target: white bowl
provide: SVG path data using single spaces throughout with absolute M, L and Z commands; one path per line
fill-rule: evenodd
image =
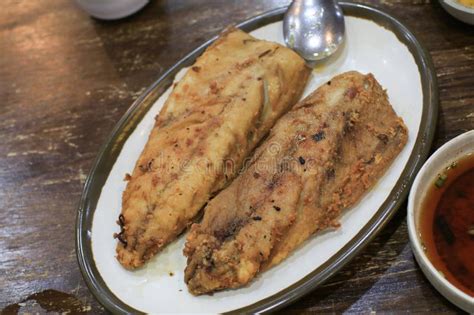
M 461 4 L 455 0 L 439 0 L 440 3 L 443 8 L 450 14 L 459 20 L 469 24 L 474 25 L 474 8 L 471 8 Z
M 438 149 L 426 162 L 417 175 L 411 188 L 408 203 L 408 211 L 407 218 L 409 235 L 413 252 L 417 261 L 425 275 L 435 288 L 450 301 L 467 312 L 474 313 L 474 298 L 463 292 L 448 281 L 440 274 L 430 261 L 422 248 L 421 241 L 419 237 L 419 220 L 421 205 L 429 186 L 432 185 L 438 173 L 453 162 L 468 154 L 474 154 L 474 129 L 451 140 Z
M 150 0 L 76 0 L 76 2 L 81 8 L 87 12 L 92 16 L 99 19 L 107 20 L 111 20 L 123 18 L 137 12 L 147 4 Z

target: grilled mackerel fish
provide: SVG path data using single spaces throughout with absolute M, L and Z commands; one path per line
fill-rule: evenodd
M 407 130 L 401 118 L 397 116 L 388 101 L 386 93 L 371 74 L 363 75 L 357 72 L 348 72 L 335 77 L 298 104 L 278 121 L 263 144 L 258 148 L 245 171 L 207 205 L 202 223 L 193 225 L 187 239 L 184 252 L 187 257 L 185 280 L 191 293 L 198 295 L 246 285 L 260 272 L 280 262 L 302 243 L 317 231 L 338 226 L 338 218 L 341 212 L 358 202 L 366 191 L 371 188 L 382 175 L 405 145 L 407 138 Z
M 165 246 L 172 241 L 190 224 L 210 198 L 227 185 L 235 176 L 246 158 L 279 117 L 286 112 L 300 98 L 310 71 L 305 65 L 304 60 L 291 50 L 278 44 L 257 39 L 236 28 L 229 28 L 202 55 L 175 86 L 158 116 L 147 143 L 131 175 L 125 175 L 128 182 L 122 198 L 122 207 L 118 222 L 122 230 L 114 236 L 118 239 L 117 259 L 125 268 L 132 269 L 141 266 Z

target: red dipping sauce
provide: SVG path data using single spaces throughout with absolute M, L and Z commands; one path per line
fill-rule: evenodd
M 451 165 L 441 172 L 434 180 L 423 201 L 420 216 L 420 228 L 422 245 L 429 259 L 437 270 L 452 284 L 470 296 L 474 297 L 474 154 L 471 154 Z

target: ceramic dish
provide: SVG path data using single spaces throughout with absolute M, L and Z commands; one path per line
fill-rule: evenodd
M 86 282 L 97 299 L 108 309 L 116 313 L 144 312 L 148 313 L 193 312 L 219 313 L 230 312 L 258 312 L 274 310 L 294 301 L 319 285 L 349 261 L 381 230 L 404 200 L 411 182 L 427 155 L 433 137 L 438 105 L 435 74 L 428 54 L 409 30 L 394 18 L 376 9 L 364 5 L 340 3 L 346 16 L 347 39 L 338 54 L 314 70 L 306 90 L 305 95 L 335 75 L 348 70 L 357 70 L 364 73 L 371 72 L 386 89 L 395 111 L 404 119 L 409 131 L 409 139 L 407 145 L 375 187 L 354 207 L 341 217 L 341 228 L 320 234 L 308 241 L 281 264 L 262 274 L 246 288 L 220 292 L 213 295 L 196 297 L 189 294 L 183 279 L 183 272 L 186 262 L 182 252 L 184 236 L 173 243 L 148 263 L 144 268 L 134 272 L 124 270 L 114 258 L 116 241 L 111 236 L 118 228 L 115 222 L 120 211 L 121 193 L 125 187 L 124 174 L 131 171 L 146 142 L 154 120 L 169 93 L 174 77 L 192 63 L 214 39 L 204 44 L 175 65 L 147 90 L 135 103 L 118 123 L 109 139 L 102 149 L 86 182 L 77 218 L 77 252 L 79 264 Z M 237 25 L 257 37 L 283 43 L 281 21 L 286 8 L 280 8 Z
M 410 191 L 407 220 L 410 240 L 415 257 L 423 272 L 436 289 L 451 302 L 470 313 L 474 313 L 474 298 L 463 292 L 457 288 L 444 278 L 432 264 L 423 250 L 419 236 L 419 225 L 421 204 L 427 192 L 428 187 L 432 185 L 440 171 L 452 163 L 469 154 L 474 154 L 474 130 L 465 133 L 449 141 L 436 151 L 427 161 L 417 175 Z
M 145 6 L 149 1 L 149 0 L 83 0 L 76 0 L 76 2 L 83 10 L 87 12 L 92 16 L 99 19 L 107 20 L 111 20 L 123 18 L 133 14 L 137 12 Z
M 466 6 L 461 4 L 455 0 L 439 0 L 440 3 L 443 8 L 451 15 L 457 19 L 464 22 L 469 24 L 474 25 L 474 8 L 472 7 L 468 7 Z

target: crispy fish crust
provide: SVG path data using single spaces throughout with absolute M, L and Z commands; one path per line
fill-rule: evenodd
M 382 175 L 407 142 L 407 130 L 401 119 L 396 115 L 388 101 L 386 93 L 371 74 L 363 75 L 357 72 L 347 72 L 332 79 L 298 104 L 278 121 L 268 137 L 258 149 L 246 170 L 215 198 L 208 203 L 202 223 L 193 225 L 188 236 L 184 252 L 188 259 L 185 275 L 185 280 L 191 293 L 198 295 L 228 288 L 238 288 L 248 283 L 261 271 L 280 262 L 302 243 L 317 231 L 338 225 L 337 219 L 341 212 L 356 203 L 362 196 Z
M 122 210 L 118 221 L 122 231 L 114 236 L 119 240 L 117 247 L 117 259 L 126 268 L 131 269 L 141 266 L 164 246 L 175 239 L 192 221 L 210 198 L 227 185 L 241 167 L 244 160 L 281 115 L 285 113 L 300 97 L 310 71 L 305 65 L 304 60 L 291 50 L 277 44 L 256 39 L 234 27 L 224 32 L 216 42 L 206 50 L 174 88 L 156 120 L 155 125 L 131 175 L 126 176 L 128 183 L 122 199 Z

